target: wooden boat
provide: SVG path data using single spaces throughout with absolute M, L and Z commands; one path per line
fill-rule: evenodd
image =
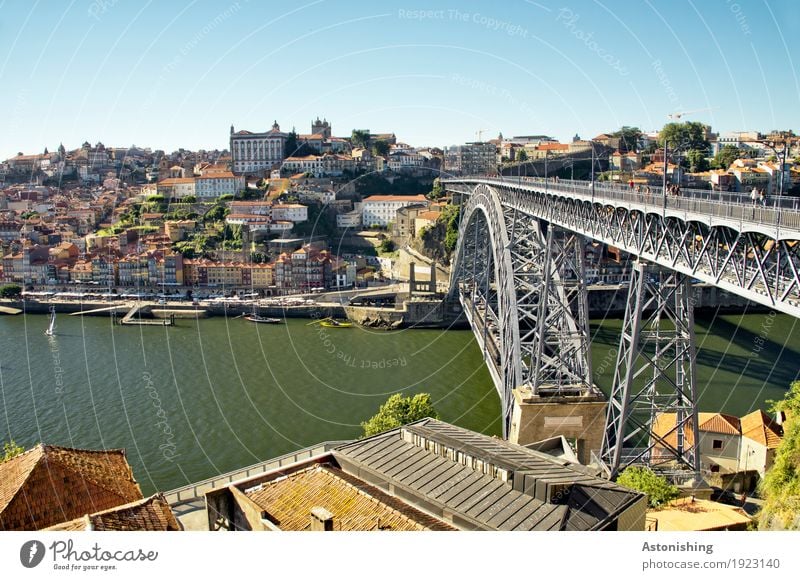
M 248 321 L 256 323 L 275 324 L 279 324 L 283 323 L 283 320 L 279 318 L 264 317 L 260 315 L 254 313 L 243 317 Z
M 328 328 L 349 328 L 353 326 L 353 322 L 344 321 L 340 321 L 330 318 L 320 320 L 319 324 L 323 327 Z

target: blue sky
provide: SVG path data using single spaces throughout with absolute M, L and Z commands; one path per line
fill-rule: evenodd
M 562 1 L 557 2 L 513 0 L 491 2 L 439 1 L 368 2 L 335 0 L 150 2 L 127 0 L 0 0 L 0 157 L 56 147 L 61 140 L 70 149 L 87 140 L 118 146 L 133 145 L 167 149 L 226 148 L 229 126 L 263 131 L 276 118 L 283 128 L 307 132 L 316 115 L 331 120 L 335 134 L 348 135 L 354 127 L 394 133 L 413 145 L 447 145 L 496 135 L 549 134 L 566 140 L 576 133 L 588 137 L 626 124 L 649 130 L 661 128 L 670 112 L 701 110 L 684 118 L 711 124 L 716 131 L 800 129 L 800 5 L 794 0 Z

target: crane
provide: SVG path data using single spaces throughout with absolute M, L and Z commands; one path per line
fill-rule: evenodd
M 697 113 L 702 112 L 711 111 L 716 109 L 719 107 L 713 107 L 709 108 L 699 109 L 694 110 L 684 111 L 672 113 L 667 116 L 671 119 L 681 119 L 685 115 Z
M 483 132 L 488 131 L 485 129 L 480 129 L 476 131 L 477 142 L 481 142 L 481 140 Z

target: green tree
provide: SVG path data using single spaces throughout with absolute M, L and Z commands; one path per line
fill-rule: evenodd
M 520 162 L 524 162 L 528 160 L 528 154 L 526 150 L 524 149 L 520 149 L 520 150 L 516 152 L 516 158 L 515 156 L 516 161 Z
M 658 143 L 662 148 L 666 139 L 669 150 L 679 149 L 683 151 L 695 150 L 708 151 L 709 147 L 709 143 L 705 136 L 706 127 L 702 123 L 696 122 L 687 122 L 683 123 L 669 123 L 664 126 L 658 136 Z
M 619 148 L 621 152 L 634 152 L 638 151 L 638 146 L 642 133 L 638 127 L 622 126 L 619 131 L 614 132 L 611 136 L 621 139 Z
M 188 195 L 181 199 L 182 203 L 191 204 L 193 204 L 197 202 L 197 200 L 196 196 L 192 195 Z
M 364 430 L 364 436 L 368 437 L 427 417 L 438 419 L 438 414 L 432 404 L 430 395 L 426 393 L 419 393 L 413 396 L 403 397 L 399 394 L 392 395 L 380 408 L 377 414 L 361 425 Z
M 214 222 L 223 220 L 229 212 L 229 210 L 224 204 L 219 204 L 214 206 L 205 214 L 204 219 L 205 222 Z
M 8 284 L 6 285 L 0 286 L 0 297 L 5 298 L 17 298 L 21 296 L 22 289 L 21 286 L 14 284 Z
M 759 516 L 759 529 L 800 529 L 800 420 L 800 381 L 795 381 L 791 386 L 784 399 L 778 402 L 772 401 L 772 411 L 784 413 L 787 419 L 783 424 L 784 433 L 782 441 L 776 451 L 773 465 L 767 472 L 759 487 L 760 494 L 765 502 Z
M 388 154 L 390 149 L 390 146 L 388 142 L 384 140 L 376 140 L 372 145 L 372 151 L 374 155 L 379 156 L 384 156 Z
M 709 164 L 705 152 L 697 149 L 693 149 L 687 152 L 686 157 L 691 172 L 698 172 L 707 171 L 709 168 Z
M 3 446 L 3 454 L 0 458 L 0 463 L 7 461 L 19 455 L 25 451 L 24 447 L 17 445 L 13 439 L 9 442 L 5 442 Z
M 285 153 L 287 157 L 295 155 L 295 153 L 298 148 L 298 135 L 293 128 L 291 132 L 288 133 L 287 138 L 285 144 Z
M 741 151 L 736 147 L 732 145 L 724 145 L 713 158 L 712 165 L 716 168 L 726 170 L 737 159 L 741 157 Z
M 428 195 L 429 198 L 433 200 L 437 200 L 445 196 L 446 194 L 445 188 L 441 184 L 438 178 L 434 180 L 431 192 Z
M 380 242 L 378 248 L 381 253 L 392 253 L 395 249 L 395 244 L 390 238 L 386 238 Z
M 369 142 L 370 136 L 369 131 L 365 130 L 361 130 L 353 129 L 351 136 L 351 143 L 353 147 L 366 148 Z
M 670 483 L 662 476 L 658 475 L 646 467 L 631 466 L 625 469 L 618 477 L 616 481 L 619 484 L 630 489 L 642 492 L 648 495 L 648 500 L 651 507 L 656 508 L 678 497 L 679 493 L 678 488 Z

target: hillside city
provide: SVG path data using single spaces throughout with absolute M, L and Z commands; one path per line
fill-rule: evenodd
M 438 177 L 466 175 L 543 176 L 554 179 L 591 179 L 621 183 L 640 193 L 665 183 L 679 193 L 680 188 L 742 193 L 765 205 L 777 194 L 796 194 L 800 188 L 800 139 L 791 131 L 713 133 L 712 128 L 696 122 L 669 123 L 659 132 L 645 132 L 629 127 L 564 144 L 543 134 L 481 140 L 443 148 L 414 146 L 400 141 L 396 134 L 355 129 L 346 137 L 335 137 L 331 122 L 317 118 L 310 124 L 310 133 L 285 132 L 276 120 L 268 130 L 252 131 L 230 127 L 228 149 L 166 152 L 145 147 L 115 147 L 85 142 L 76 150 L 60 145 L 53 151 L 15 155 L 0 163 L 0 280 L 8 297 L 18 292 L 46 292 L 69 295 L 94 294 L 146 297 L 155 293 L 177 297 L 254 295 L 269 296 L 361 287 L 393 280 L 408 280 L 409 254 L 421 255 L 446 265 L 457 240 L 458 209 L 438 186 Z M 587 248 L 589 282 L 614 284 L 626 281 L 624 258 L 612 246 L 601 250 Z

